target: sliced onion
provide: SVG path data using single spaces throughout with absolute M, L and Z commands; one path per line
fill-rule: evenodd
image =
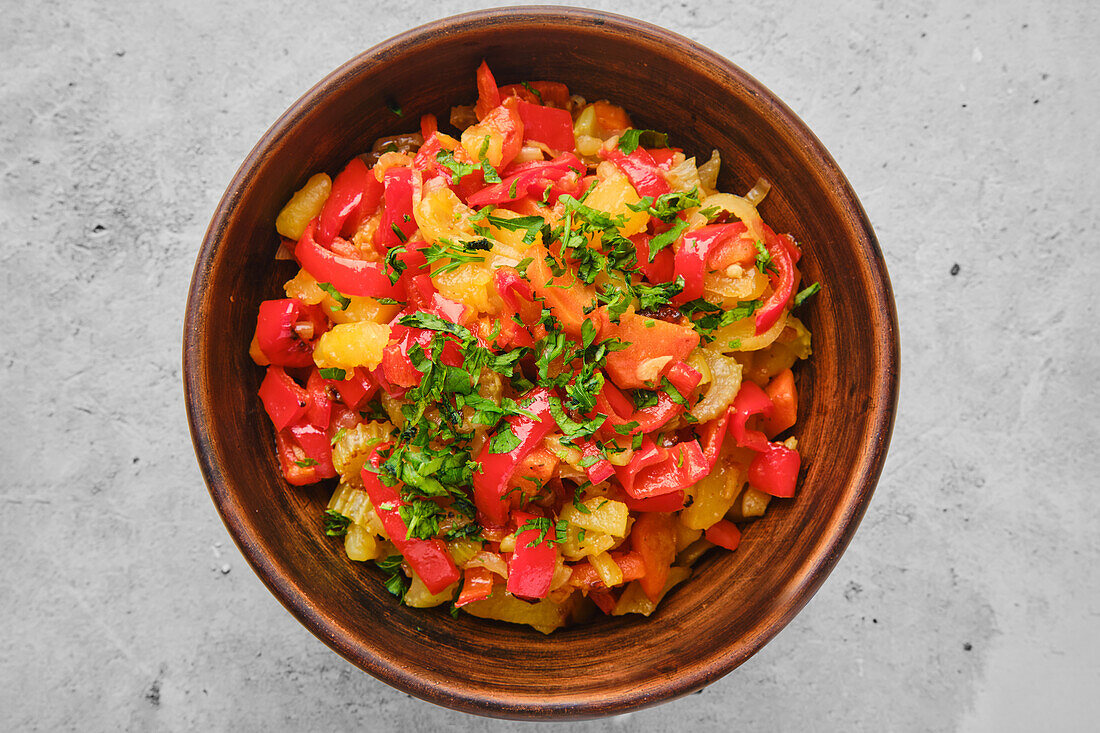
M 690 158 L 674 163 L 664 175 L 671 189 L 675 191 L 689 191 L 700 188 L 700 180 L 695 158 Z
M 483 567 L 501 577 L 506 579 L 508 575 L 507 565 L 503 559 L 499 554 L 486 551 L 480 551 L 464 564 L 464 569 L 469 569 L 473 567 Z
M 714 206 L 733 214 L 745 224 L 749 233 L 754 239 L 763 241 L 764 237 L 761 218 L 754 205 L 748 199 L 726 193 L 720 193 L 707 197 L 701 204 L 701 208 L 705 209 Z
M 731 353 L 737 351 L 755 351 L 765 348 L 775 341 L 787 325 L 789 311 L 784 310 L 774 325 L 762 334 L 755 334 L 755 317 L 749 317 L 735 322 L 715 332 L 713 342 L 706 348 L 721 353 Z M 736 347 L 730 346 L 730 342 L 737 343 Z
M 710 159 L 698 167 L 698 175 L 702 192 L 707 195 L 711 195 L 717 191 L 717 181 L 720 169 L 721 161 L 719 150 L 714 149 Z
M 747 193 L 744 198 L 751 203 L 754 207 L 759 206 L 770 191 L 772 184 L 761 176 L 756 182 L 752 189 Z
M 742 367 L 736 360 L 711 350 L 701 350 L 712 376 L 710 388 L 690 413 L 701 423 L 715 419 L 724 412 L 733 401 L 741 385 Z

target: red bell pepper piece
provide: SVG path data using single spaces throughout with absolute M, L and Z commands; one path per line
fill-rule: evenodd
M 350 409 L 357 410 L 370 400 L 376 392 L 379 386 L 376 381 L 371 378 L 369 371 L 361 367 L 354 369 L 344 380 L 328 380 L 329 386 L 336 390 L 342 402 Z
M 305 451 L 298 443 L 288 428 L 276 433 L 276 451 L 282 473 L 287 482 L 295 486 L 302 486 L 311 484 L 321 480 L 315 460 L 309 458 Z
M 645 149 L 640 147 L 627 156 L 618 148 L 609 149 L 600 148 L 600 157 L 615 163 L 627 177 L 639 196 L 650 196 L 655 199 L 661 195 L 669 193 L 671 189 L 653 158 Z
M 325 203 L 319 218 L 315 236 L 317 241 L 324 246 L 328 246 L 336 236 L 343 233 L 352 234 L 365 217 L 374 212 L 382 196 L 383 186 L 375 177 L 371 169 L 359 158 L 353 158 L 333 182 L 331 192 Z
M 663 458 L 658 462 L 650 464 L 635 472 L 630 481 L 622 481 L 624 474 L 619 475 L 624 488 L 630 496 L 640 499 L 658 496 L 684 489 L 698 481 L 709 473 L 710 467 L 697 440 L 693 440 L 676 444 L 666 449 L 657 449 L 664 451 Z
M 661 169 L 666 171 L 671 169 L 672 161 L 676 153 L 683 153 L 682 149 L 676 148 L 656 148 L 654 149 L 647 149 L 655 164 Z
M 515 596 L 528 599 L 545 598 L 549 590 L 557 560 L 557 550 L 552 544 L 554 536 L 552 526 L 544 535 L 543 542 L 538 542 L 542 530 L 535 528 L 523 530 L 517 534 L 514 553 L 509 561 L 509 571 L 506 588 L 508 592 Z M 521 528 L 530 520 L 535 519 L 534 515 L 514 510 L 513 515 L 517 528 Z
M 631 420 L 639 423 L 638 427 L 633 429 L 630 434 L 645 433 L 650 433 L 663 426 L 684 411 L 684 407 L 673 401 L 669 395 L 663 391 L 658 393 L 658 400 L 657 404 L 635 412 Z
M 305 414 L 307 397 L 306 391 L 293 380 L 281 367 L 272 365 L 268 367 L 266 375 L 259 389 L 259 396 L 277 432 L 282 430 Z
M 332 462 L 331 451 L 331 445 L 326 426 L 320 427 L 300 422 L 290 426 L 279 435 L 288 434 L 305 455 L 304 459 L 295 460 L 296 467 L 306 464 L 315 469 L 315 477 L 313 481 L 336 476 L 336 472 Z
M 535 420 L 523 414 L 507 417 L 504 429 L 509 429 L 519 440 L 520 444 L 507 453 L 491 453 L 492 441 L 487 442 L 477 459 L 481 466 L 473 475 L 474 502 L 478 510 L 480 524 L 484 526 L 502 526 L 508 522 L 509 503 L 505 496 L 509 482 L 521 459 L 537 446 L 549 432 L 556 428 L 556 424 L 550 412 L 550 391 L 542 388 L 530 391 L 522 408 L 535 415 Z
M 476 72 L 477 85 L 479 94 L 475 109 L 475 114 L 479 120 L 484 119 L 490 111 L 499 106 L 501 102 L 501 94 L 495 79 L 486 62 L 483 60 Z
M 604 410 L 609 416 L 613 415 L 617 417 L 624 418 L 623 422 L 629 422 L 635 411 L 634 405 L 621 391 L 608 381 L 605 381 L 600 396 L 605 399 L 610 410 Z
M 686 362 L 682 361 L 678 361 L 671 366 L 668 371 L 666 376 L 669 381 L 681 395 L 687 398 L 698 385 L 701 381 L 702 377 L 701 373 Z
M 676 402 L 664 391 L 659 392 L 657 396 L 657 404 L 632 413 L 627 417 L 619 417 L 616 410 L 608 399 L 607 395 L 618 393 L 620 398 L 627 399 L 611 386 L 609 382 L 605 382 L 604 390 L 597 396 L 597 405 L 596 412 L 606 414 L 607 418 L 602 427 L 606 430 L 611 430 L 617 426 L 622 426 L 633 422 L 638 424 L 632 427 L 628 435 L 651 433 L 664 425 L 684 411 L 684 407 Z
M 725 228 L 720 237 L 713 242 L 709 249 L 706 260 L 706 270 L 722 270 L 734 264 L 738 264 L 744 267 L 750 267 L 754 265 L 757 252 L 753 242 L 747 234 L 747 226 L 739 220 L 729 223 L 709 225 Z
M 713 469 L 719 456 L 728 428 L 731 411 L 727 409 L 723 414 L 705 424 L 699 429 L 701 445 L 709 466 Z
M 793 426 L 797 420 L 797 394 L 792 371 L 788 368 L 773 377 L 765 388 L 765 392 L 773 404 L 774 408 L 770 416 L 761 421 L 763 432 L 770 438 Z
M 415 274 L 404 273 L 405 278 L 404 283 L 408 300 L 412 308 L 401 313 L 397 318 L 418 311 L 424 311 L 437 315 L 446 320 L 456 324 L 467 324 L 473 317 L 472 308 L 447 298 L 439 293 L 430 275 L 425 272 L 419 272 Z
M 517 110 L 522 120 L 526 139 L 545 144 L 553 150 L 562 151 L 573 151 L 575 147 L 572 116 L 567 110 L 530 103 L 520 100 L 517 104 Z
M 408 528 L 400 515 L 399 508 L 404 503 L 395 487 L 385 486 L 371 467 L 377 470 L 380 460 L 377 448 L 369 459 L 370 467 L 364 467 L 361 474 L 364 487 L 377 514 L 390 539 L 430 592 L 436 595 L 459 580 L 460 574 L 443 541 L 437 538 L 427 539 L 407 538 Z
M 409 347 L 416 341 L 415 335 L 411 333 L 406 335 L 399 342 L 391 342 L 384 347 L 380 367 L 389 385 L 401 388 L 401 392 L 418 384 L 423 377 L 422 373 L 415 368 L 408 356 Z
M 295 247 L 294 254 L 301 266 L 318 281 L 329 283 L 344 295 L 394 298 L 399 300 L 402 292 L 389 280 L 384 263 L 378 262 L 369 262 L 338 255 L 320 246 L 314 239 L 315 220 L 309 224 Z
M 443 150 L 438 134 L 429 137 L 425 137 L 424 142 L 420 147 L 414 157 L 411 167 L 421 172 L 424 183 L 434 176 L 438 168 L 437 154 Z M 444 175 L 445 182 L 450 186 L 451 174 L 448 170 Z
M 464 570 L 464 580 L 462 589 L 454 604 L 458 608 L 475 601 L 482 600 L 489 597 L 492 593 L 494 584 L 494 573 L 483 567 L 474 567 Z
M 505 170 L 500 183 L 491 185 L 468 197 L 467 202 L 470 206 L 496 205 L 519 200 L 531 194 L 541 195 L 545 189 L 571 173 L 579 175 L 587 169 L 573 153 L 565 153 L 549 161 L 536 161 L 519 165 Z
M 644 435 L 641 446 L 633 452 L 631 459 L 627 465 L 613 467 L 616 475 L 627 494 L 631 496 L 636 496 L 634 485 L 638 474 L 645 468 L 664 463 L 668 451 L 662 447 L 657 446 L 649 435 Z
M 585 468 L 588 479 L 594 484 L 598 484 L 610 478 L 615 473 L 613 464 L 606 458 L 601 455 L 601 452 L 595 441 L 589 440 L 581 443 L 582 455 L 585 460 L 597 459 Z
M 731 417 L 729 429 L 738 446 L 760 451 L 765 450 L 768 443 L 766 436 L 760 431 L 747 429 L 746 423 L 750 416 L 761 413 L 766 417 L 770 415 L 773 409 L 773 405 L 765 392 L 753 382 L 743 381 L 731 407 L 730 413 Z
M 630 237 L 636 248 L 638 269 L 650 283 L 656 284 L 668 282 L 674 279 L 675 273 L 675 265 L 673 249 L 667 247 L 658 251 L 650 263 L 650 253 L 649 242 L 653 235 L 645 232 L 641 232 Z
M 675 512 L 684 508 L 686 497 L 683 488 L 668 493 L 652 497 L 637 499 L 624 493 L 618 499 L 624 502 L 631 511 L 644 512 Z
M 736 549 L 740 542 L 741 534 L 738 528 L 731 522 L 725 519 L 721 519 L 709 528 L 705 530 L 705 539 L 712 543 L 732 551 Z
M 510 267 L 499 267 L 494 272 L 494 285 L 505 304 L 514 312 L 518 312 L 520 308 L 519 297 L 529 302 L 533 300 L 534 296 L 530 283 L 523 279 L 515 269 Z
M 623 576 L 624 584 L 640 578 L 645 574 L 645 566 L 640 554 L 634 551 L 624 553 L 614 552 L 610 553 L 611 558 L 618 566 Z M 572 586 L 588 590 L 605 588 L 599 575 L 589 561 L 573 564 L 569 582 Z
M 793 237 L 787 233 L 778 235 L 766 224 L 762 224 L 766 241 L 776 240 L 787 250 L 791 257 L 792 263 L 797 264 L 801 257 L 801 252 Z
M 684 277 L 684 289 L 671 300 L 677 305 L 702 297 L 704 292 L 704 277 L 707 271 L 710 253 L 732 238 L 738 236 L 746 230 L 743 224 L 738 222 L 729 224 L 715 224 L 702 227 L 683 235 L 681 244 L 675 255 L 674 276 Z
M 328 391 L 328 380 L 321 377 L 318 369 L 314 368 L 308 379 L 306 389 L 308 398 L 305 419 L 308 424 L 323 430 L 327 428 L 330 423 L 332 412 L 332 401 Z
M 796 274 L 790 253 L 777 237 L 768 236 L 767 251 L 776 270 L 768 273 L 773 289 L 773 293 L 756 313 L 755 318 L 756 333 L 761 334 L 771 328 L 777 321 L 793 295 Z
M 787 498 L 794 496 L 797 477 L 800 466 L 800 457 L 797 451 L 777 443 L 768 443 L 766 447 L 756 455 L 750 465 L 748 477 L 750 485 L 772 496 Z
M 423 141 L 426 142 L 435 135 L 438 130 L 438 122 L 435 115 L 429 113 L 421 116 L 420 125 L 421 136 Z
M 398 391 L 402 394 L 405 389 L 415 386 L 421 382 L 423 375 L 413 364 L 408 354 L 412 349 L 418 347 L 429 353 L 429 345 L 435 335 L 433 331 L 415 328 L 409 328 L 398 325 L 391 328 L 393 340 L 384 348 L 380 369 L 389 385 L 404 388 Z M 442 363 L 452 366 L 461 366 L 463 359 L 460 347 L 456 341 L 446 337 L 441 357 Z
M 500 97 L 515 96 L 529 103 L 561 108 L 566 108 L 569 102 L 570 94 L 567 86 L 559 82 L 535 81 L 524 84 L 511 84 L 499 87 Z
M 413 213 L 415 178 L 415 173 L 410 167 L 391 167 L 384 173 L 384 209 L 376 235 L 376 242 L 388 249 L 407 242 L 417 228 L 417 224 Z
M 305 304 L 295 298 L 263 301 L 259 306 L 257 319 L 256 340 L 260 349 L 272 364 L 279 366 L 301 367 L 313 365 L 312 351 L 317 339 L 328 327 L 328 321 L 321 306 Z M 306 339 L 300 336 L 296 326 L 309 325 L 310 338 Z
M 635 521 L 630 532 L 631 548 L 640 555 L 645 566 L 645 573 L 639 580 L 642 589 L 650 600 L 656 603 L 659 599 L 666 583 L 669 571 L 676 554 L 676 519 L 672 514 L 649 512 L 640 515 Z
M 491 326 L 488 322 L 482 321 L 479 327 L 480 331 L 479 336 L 487 342 L 491 341 L 491 347 L 500 350 L 511 348 L 532 347 L 536 340 L 531 331 L 517 323 L 511 316 L 510 312 L 506 310 Z M 496 336 L 492 336 L 495 330 Z

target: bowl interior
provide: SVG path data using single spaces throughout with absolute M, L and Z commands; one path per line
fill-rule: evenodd
M 184 353 L 188 408 L 196 450 L 214 501 L 242 551 L 270 589 L 317 636 L 359 667 L 412 694 L 465 711 L 510 717 L 591 716 L 631 709 L 688 693 L 735 668 L 783 627 L 824 580 L 859 522 L 882 465 L 896 401 L 896 315 L 882 258 L 864 214 L 843 176 L 812 133 L 762 86 L 725 60 L 674 34 L 625 18 L 592 12 L 527 8 L 470 13 L 401 35 L 351 61 L 312 90 L 278 121 L 245 162 L 225 195 L 203 244 L 189 298 Z M 319 169 L 334 174 L 382 134 L 416 130 L 420 114 L 432 112 L 444 122 L 451 106 L 475 99 L 474 70 L 484 57 L 501 84 L 542 79 L 561 81 L 588 99 L 607 98 L 628 108 L 637 126 L 667 131 L 673 144 L 705 161 L 713 148 L 722 152 L 721 190 L 744 192 L 762 175 L 774 184 L 760 212 L 776 231 L 790 232 L 804 245 L 803 282 L 821 281 L 824 289 L 800 314 L 814 334 L 815 354 L 798 368 L 802 475 L 798 497 L 773 502 L 766 516 L 748 527 L 739 551 L 705 557 L 691 580 L 671 593 L 652 617 L 605 618 L 546 637 L 524 628 L 399 606 L 369 566 L 348 561 L 341 544 L 322 534 L 320 515 L 331 488 L 289 489 L 279 476 L 271 429 L 255 395 L 263 373 L 247 357 L 259 301 L 279 295 L 294 266 L 275 262 L 274 217 L 293 191 Z

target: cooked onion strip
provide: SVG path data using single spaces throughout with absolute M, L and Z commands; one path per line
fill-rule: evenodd
M 713 342 L 706 348 L 722 353 L 728 353 L 760 350 L 772 344 L 783 331 L 787 324 L 789 312 L 785 310 L 772 327 L 764 333 L 757 335 L 755 331 L 755 318 L 751 317 L 737 321 L 715 332 Z
M 719 193 L 708 197 L 702 201 L 701 208 L 717 207 L 722 210 L 731 213 L 743 222 L 746 226 L 750 235 L 755 239 L 763 241 L 764 237 L 761 218 L 755 207 L 748 199 L 727 193 Z
M 742 367 L 736 360 L 713 351 L 704 349 L 700 350 L 711 373 L 711 385 L 705 395 L 692 409 L 691 414 L 698 422 L 703 423 L 716 418 L 724 412 L 732 402 L 740 387 L 742 375 Z
M 761 176 L 756 182 L 752 189 L 745 195 L 745 199 L 751 203 L 754 207 L 759 206 L 770 191 L 772 184 Z

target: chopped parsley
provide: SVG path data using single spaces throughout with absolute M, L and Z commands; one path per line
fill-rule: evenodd
M 324 512 L 323 527 L 326 535 L 331 536 L 342 536 L 346 535 L 349 525 L 353 522 L 350 518 L 334 510 L 328 509 Z
M 387 275 L 392 285 L 396 284 L 401 275 L 406 270 L 406 265 L 403 261 L 399 259 L 400 255 L 406 252 L 407 248 L 403 245 L 399 245 L 390 249 L 384 258 L 384 262 L 387 267 Z
M 470 522 L 462 525 L 453 527 L 444 533 L 443 538 L 446 541 L 452 541 L 462 539 L 469 539 L 478 540 L 482 539 L 482 527 L 475 522 Z
M 454 270 L 465 264 L 485 262 L 484 256 L 474 253 L 480 251 L 489 251 L 492 247 L 491 243 L 485 238 L 455 242 L 446 238 L 442 238 L 422 249 L 429 266 L 446 259 L 446 263 L 432 271 L 433 275 L 443 274 Z
M 697 188 L 687 192 L 681 192 L 675 191 L 660 195 L 655 199 L 650 196 L 644 196 L 636 204 L 626 204 L 632 211 L 644 211 L 666 223 L 671 223 L 676 216 L 687 209 L 694 208 L 700 206 L 700 201 Z
M 498 430 L 489 443 L 489 453 L 502 454 L 509 453 L 519 447 L 523 442 L 517 437 L 510 426 L 505 425 L 502 429 Z
M 399 555 L 393 555 L 381 560 L 376 560 L 375 563 L 386 575 L 384 581 L 384 585 L 390 593 L 401 599 L 409 589 L 409 581 L 402 572 L 403 557 Z
M 340 310 L 346 310 L 351 303 L 351 300 L 338 291 L 332 284 L 325 282 L 318 282 L 318 287 L 325 291 L 327 293 L 337 302 L 340 307 Z
M 521 82 L 522 86 L 534 95 L 538 100 L 539 104 L 544 104 L 543 98 L 541 92 L 537 89 L 533 87 L 530 83 L 525 81 Z
M 490 135 L 485 135 L 479 154 L 480 168 L 483 173 L 483 179 L 485 183 L 501 183 L 501 179 L 498 172 L 492 166 L 487 159 L 487 153 L 491 139 Z
M 735 308 L 727 310 L 704 299 L 700 298 L 680 305 L 679 309 L 682 314 L 687 315 L 696 331 L 708 342 L 712 341 L 716 331 L 735 322 L 751 316 L 763 305 L 761 300 L 742 301 Z
M 524 545 L 528 548 L 534 547 L 546 541 L 548 545 L 553 546 L 554 543 L 553 539 L 547 540 L 547 535 L 552 526 L 552 522 L 549 518 L 543 517 L 535 517 L 528 520 L 516 530 L 517 539 L 521 533 L 528 531 L 538 531 L 538 537 Z
M 686 399 L 675 386 L 671 383 L 667 377 L 662 377 L 661 384 L 661 390 L 676 404 L 681 406 L 688 407 L 688 403 Z
M 669 229 L 651 238 L 649 242 L 649 261 L 652 262 L 658 252 L 676 242 L 686 229 L 688 225 L 687 221 L 677 219 Z
M 524 231 L 523 244 L 532 244 L 545 225 L 543 218 L 538 216 L 523 216 L 511 218 L 506 218 L 489 214 L 486 218 L 488 223 L 501 229 L 512 231 Z M 530 258 L 526 258 L 525 262 L 531 262 Z
M 762 273 L 769 272 L 778 273 L 778 269 L 773 260 L 771 255 L 767 250 L 763 242 L 757 240 L 754 244 L 757 253 L 755 261 L 755 265 L 757 270 Z
M 629 392 L 630 398 L 636 410 L 640 410 L 657 405 L 658 401 L 658 396 L 656 392 L 645 390 L 637 389 Z
M 622 132 L 619 137 L 618 148 L 624 153 L 628 155 L 634 152 L 640 146 L 651 148 L 658 148 L 667 147 L 668 143 L 667 134 L 653 130 L 643 129 L 629 129 Z
M 815 282 L 797 293 L 794 299 L 793 306 L 797 307 L 816 294 L 821 291 L 821 286 L 820 282 Z
M 343 439 L 347 432 L 346 428 L 341 427 L 333 436 L 330 441 L 330 445 L 334 446 Z
M 458 184 L 461 179 L 479 169 L 481 165 L 469 163 L 465 163 L 458 161 L 451 150 L 442 149 L 436 154 L 436 159 L 441 165 L 450 170 L 452 174 L 451 179 L 451 184 Z M 488 142 L 488 135 L 486 138 L 486 145 Z

